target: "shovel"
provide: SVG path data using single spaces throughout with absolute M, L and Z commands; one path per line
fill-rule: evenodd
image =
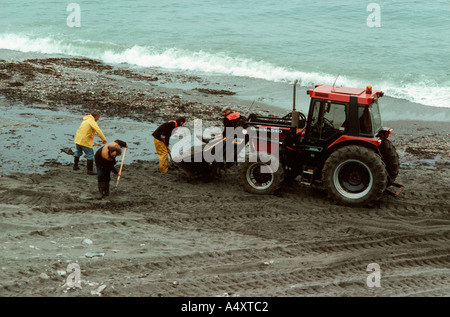
M 119 174 L 121 174 L 124 162 L 126 152 L 127 148 L 125 148 L 124 153 L 122 160 L 120 169 Z M 117 179 L 116 188 L 117 189 L 120 179 L 121 176 L 119 175 Z
M 174 162 L 170 151 L 168 146 L 166 146 L 168 151 L 168 154 L 170 158 L 169 163 L 170 161 L 170 167 L 172 167 L 174 169 L 178 168 L 178 166 L 176 166 Z
M 117 190 L 121 175 L 120 177 L 120 175 L 117 178 L 117 182 L 115 187 L 112 191 L 110 195 L 111 200 L 112 199 L 115 199 L 116 197 Z M 119 172 L 119 174 L 121 174 L 122 173 L 123 165 L 125 157 L 127 147 L 126 149 L 125 147 L 124 154 L 122 159 L 121 166 Z

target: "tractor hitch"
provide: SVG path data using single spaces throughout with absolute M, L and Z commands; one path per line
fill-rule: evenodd
M 397 187 L 398 189 L 395 193 L 389 190 L 386 190 L 386 194 L 387 193 L 395 197 L 398 197 L 400 195 L 404 188 L 404 186 L 400 184 L 396 183 L 392 183 L 389 185 Z

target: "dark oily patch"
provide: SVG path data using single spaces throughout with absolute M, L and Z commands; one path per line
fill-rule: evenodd
M 193 90 L 196 90 L 203 93 L 207 94 L 220 95 L 235 95 L 236 93 L 232 91 L 228 90 L 221 90 L 205 88 L 196 88 Z

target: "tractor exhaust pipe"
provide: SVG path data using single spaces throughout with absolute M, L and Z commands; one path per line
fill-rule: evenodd
M 299 114 L 301 114 L 297 111 L 296 110 L 296 87 L 298 80 L 295 80 L 293 87 L 293 103 L 292 120 L 292 126 L 296 127 L 297 129 L 299 126 Z

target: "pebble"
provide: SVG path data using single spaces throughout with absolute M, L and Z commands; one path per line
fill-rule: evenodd
M 91 258 L 98 257 L 102 257 L 106 254 L 98 252 L 97 252 L 89 252 L 85 254 L 85 257 Z
M 87 238 L 83 240 L 82 243 L 83 245 L 88 246 L 92 245 L 93 243 L 93 241 Z
M 99 296 L 103 295 L 101 293 L 106 287 L 106 285 L 103 285 L 99 286 L 96 290 L 92 290 L 91 293 L 91 295 L 95 295 Z

